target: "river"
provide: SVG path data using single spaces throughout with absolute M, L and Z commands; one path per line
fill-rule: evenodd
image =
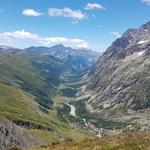
M 76 116 L 76 110 L 75 106 L 71 105 L 67 103 L 67 104 L 70 108 L 71 110 L 70 111 L 70 115 L 74 116 L 75 118 Z

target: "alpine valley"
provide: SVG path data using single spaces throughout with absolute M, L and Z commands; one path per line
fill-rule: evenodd
M 31 47 L 23 49 L 19 49 L 4 45 L 0 46 L 0 150 L 18 150 L 22 149 L 35 150 L 121 150 L 148 150 L 150 143 L 150 54 L 150 22 L 149 22 L 136 29 L 128 29 L 121 37 L 114 41 L 110 47 L 102 54 L 88 49 L 75 49 L 70 47 L 66 47 L 62 45 L 56 45 L 52 47 Z

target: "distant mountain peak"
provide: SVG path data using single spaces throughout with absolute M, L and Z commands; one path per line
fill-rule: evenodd
M 60 48 L 64 48 L 66 47 L 62 44 L 57 44 L 51 47 L 51 48 L 55 47 Z

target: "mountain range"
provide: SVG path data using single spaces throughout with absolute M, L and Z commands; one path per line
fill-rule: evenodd
M 94 64 L 100 55 L 100 53 L 93 51 L 89 49 L 74 49 L 70 47 L 64 47 L 61 43 L 60 45 L 56 45 L 51 47 L 31 47 L 24 49 L 27 52 L 31 54 L 42 55 L 50 55 L 55 57 L 63 61 L 66 67 L 70 69 L 70 71 L 77 73 L 80 73 L 87 70 L 88 69 Z
M 132 131 L 150 131 L 150 116 L 149 118 L 150 99 L 150 21 L 136 29 L 129 29 L 119 38 L 115 40 L 112 44 L 103 54 L 87 49 L 75 49 L 61 45 L 57 45 L 50 47 L 31 47 L 23 49 L 14 48 L 9 46 L 0 46 L 0 118 L 1 148 L 3 150 L 14 147 L 23 148 L 29 148 L 23 141 L 27 141 L 31 146 L 35 146 L 43 144 L 48 144 L 66 141 L 82 140 L 86 138 L 92 140 L 96 137 L 100 138 L 107 135 L 112 135 Z M 134 134 L 129 135 L 133 143 Z M 137 140 L 138 135 L 145 136 L 139 133 L 135 135 Z M 27 140 L 34 139 L 33 143 Z M 123 137 L 128 137 L 128 135 L 123 134 Z M 11 147 L 10 141 L 13 143 Z M 20 140 L 19 137 L 25 140 Z

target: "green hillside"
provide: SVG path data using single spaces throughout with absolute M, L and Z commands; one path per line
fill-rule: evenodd
M 39 135 L 44 138 L 46 135 L 49 136 L 49 140 L 54 141 L 54 139 L 58 141 L 62 138 L 68 140 L 66 139 L 71 140 L 81 138 L 85 138 L 88 134 L 78 129 L 71 128 L 68 123 L 63 122 L 58 119 L 56 111 L 48 110 L 36 103 L 35 98 L 34 96 L 18 88 L 15 88 L 11 86 L 3 84 L 0 84 L 0 116 L 6 117 L 7 118 L 18 124 L 20 124 L 20 126 L 24 126 L 29 129 L 36 135 Z
M 69 140 L 82 139 L 90 135 L 79 128 L 79 129 L 72 126 L 67 122 L 61 120 L 61 116 L 58 116 L 57 111 L 53 106 L 54 101 L 53 101 L 58 89 L 59 84 L 63 83 L 62 79 L 63 75 L 63 63 L 59 60 L 51 56 L 46 56 L 24 55 L 10 55 L 0 54 L 0 75 L 1 73 L 0 80 L 0 115 L 7 118 L 15 123 L 20 126 L 29 129 L 30 132 L 35 135 L 43 138 L 52 141 Z
M 59 83 L 60 73 L 61 75 L 63 65 L 60 61 L 50 56 L 45 58 L 46 57 L 40 57 L 25 55 L 0 55 L 0 62 L 1 60 L 0 67 L 0 74 L 1 72 L 0 81 L 2 83 L 11 85 L 15 87 L 19 87 L 24 90 L 36 96 L 36 101 L 40 103 L 42 105 L 46 107 L 50 107 L 52 103 L 51 99 L 51 95 L 56 93 L 57 87 L 56 87 Z

